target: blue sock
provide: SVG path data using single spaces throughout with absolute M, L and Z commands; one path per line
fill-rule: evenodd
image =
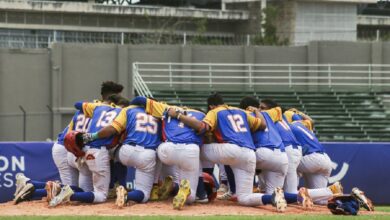
M 94 199 L 94 194 L 91 192 L 75 192 L 70 198 L 71 201 L 78 201 L 88 203 L 93 203 Z
M 46 185 L 46 182 L 43 182 L 30 180 L 26 182 L 29 183 L 33 184 L 34 188 L 37 189 L 44 189 Z
M 196 195 L 198 198 L 202 198 L 202 199 L 207 197 L 206 191 L 205 190 L 204 181 L 203 177 L 199 177 L 198 180 L 198 185 L 196 193 Z
M 230 190 L 234 195 L 236 193 L 236 189 L 235 180 L 234 174 L 230 166 L 226 165 L 224 166 L 228 181 Z
M 142 191 L 138 190 L 134 190 L 130 192 L 129 192 L 127 196 L 127 200 L 136 201 L 134 202 L 141 203 L 143 201 L 144 197 L 144 193 Z
M 263 205 L 272 204 L 272 196 L 270 195 L 263 195 L 262 197 L 262 201 Z
M 34 200 L 38 200 L 42 199 L 42 198 L 47 196 L 47 193 L 45 189 L 37 189 L 33 192 L 32 199 Z
M 75 192 L 84 192 L 84 190 L 77 186 L 70 186 L 71 189 Z M 61 187 L 63 187 L 62 185 Z
M 298 195 L 296 194 L 288 193 L 284 193 L 285 200 L 286 200 L 288 204 L 291 203 L 296 203 L 298 200 L 297 196 L 298 198 Z
M 115 162 L 115 166 L 117 170 L 117 180 L 121 186 L 125 187 L 126 189 L 127 181 L 127 166 L 126 166 L 119 162 Z
M 177 194 L 179 190 L 179 184 L 175 182 L 173 188 L 171 195 L 172 194 L 173 195 L 177 195 Z
M 114 167 L 114 163 L 113 160 L 110 160 L 110 182 L 109 187 L 111 190 L 114 186 L 116 181 L 116 172 Z

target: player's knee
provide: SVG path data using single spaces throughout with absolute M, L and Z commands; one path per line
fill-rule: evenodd
M 237 201 L 239 205 L 246 206 L 251 206 L 251 204 L 250 200 L 248 196 L 244 194 L 239 195 L 237 197 Z

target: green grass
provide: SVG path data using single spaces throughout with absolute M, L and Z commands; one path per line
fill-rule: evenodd
M 374 208 L 376 209 L 374 210 L 379 211 L 386 212 L 390 212 L 390 206 L 378 206 Z
M 276 215 L 274 216 L 217 216 L 195 217 L 191 217 L 185 216 L 181 217 L 177 216 L 157 216 L 139 217 L 135 216 L 121 217 L 109 217 L 81 216 L 77 217 L 61 216 L 57 217 L 49 216 L 51 217 L 38 216 L 30 217 L 32 216 L 9 217 L 0 217 L 0 220 L 4 220 L 8 219 L 15 220 L 112 220 L 130 220 L 128 219 L 135 220 L 141 219 L 154 220 L 188 220 L 203 219 L 220 220 L 224 219 L 231 220 L 250 220 L 254 219 L 287 220 L 313 220 L 311 219 L 320 220 L 347 219 L 376 220 L 386 219 L 390 219 L 390 216 L 382 216 L 378 215 L 374 216 L 339 216 L 317 215 L 288 215 L 290 216 L 282 215 Z M 386 208 L 390 209 L 389 207 Z

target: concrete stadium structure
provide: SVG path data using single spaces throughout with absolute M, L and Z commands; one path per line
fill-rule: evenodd
M 287 38 L 292 45 L 301 45 L 313 40 L 333 40 L 356 41 L 358 28 L 363 31 L 367 29 L 389 29 L 390 17 L 384 16 L 358 15 L 357 6 L 364 3 L 376 3 L 376 0 L 319 0 L 313 1 L 297 0 L 289 1 L 263 0 L 259 1 L 249 0 L 226 0 L 222 1 L 223 10 L 212 9 L 182 8 L 155 6 L 143 6 L 139 5 L 121 6 L 71 2 L 33 1 L 9 0 L 0 0 L 0 33 L 11 35 L 16 32 L 23 30 L 28 31 L 33 35 L 39 33 L 49 34 L 52 42 L 62 37 L 53 31 L 65 31 L 70 32 L 74 35 L 81 35 L 87 33 L 168 33 L 193 35 L 222 36 L 232 36 L 261 33 L 261 10 L 268 5 L 276 5 L 280 11 L 277 22 L 277 32 L 280 38 Z M 201 19 L 206 20 L 205 27 L 201 27 L 196 23 Z M 200 28 L 206 29 L 199 32 Z M 117 41 L 123 43 L 123 39 Z

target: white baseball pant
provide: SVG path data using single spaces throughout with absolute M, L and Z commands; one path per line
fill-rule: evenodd
M 199 172 L 199 146 L 195 144 L 183 144 L 179 143 L 177 144 L 170 142 L 164 142 L 158 147 L 157 151 L 159 159 L 165 164 L 169 166 L 175 166 L 178 174 L 178 178 L 179 182 L 183 179 L 189 180 L 191 189 L 191 192 L 186 202 L 190 204 L 194 202 L 196 198 L 196 192 L 198 184 Z
M 78 170 L 70 166 L 68 162 L 67 157 L 68 152 L 64 146 L 56 142 L 53 146 L 52 149 L 52 155 L 54 162 L 58 169 L 61 181 L 61 183 L 65 185 L 69 185 L 78 186 L 79 177 L 79 173 Z
M 142 202 L 145 202 L 149 200 L 151 190 L 153 186 L 154 179 L 156 166 L 156 151 L 151 149 L 147 149 L 141 146 L 136 145 L 136 146 L 125 144 L 119 150 L 119 160 L 123 165 L 127 166 L 131 166 L 136 169 L 135 174 L 135 189 L 142 191 L 144 194 L 144 198 Z
M 312 189 L 323 188 L 327 187 L 328 183 L 328 179 L 332 170 L 331 165 L 331 161 L 326 153 L 313 153 L 302 157 L 301 161 L 297 169 L 299 173 L 302 173 L 305 183 L 306 187 Z
M 299 183 L 299 179 L 297 171 L 297 168 L 300 163 L 302 156 L 302 150 L 301 146 L 298 146 L 298 148 L 294 148 L 290 145 L 285 147 L 286 152 L 288 159 L 288 167 L 287 174 L 285 179 L 284 186 L 283 188 L 285 192 L 290 193 L 297 193 Z
M 265 147 L 261 147 L 256 150 L 256 168 L 262 170 L 258 178 L 264 181 L 264 188 L 266 194 L 273 194 L 275 187 L 283 187 L 288 168 L 288 159 L 287 154 L 279 149 L 270 149 Z
M 106 201 L 108 193 L 110 180 L 110 159 L 108 150 L 104 146 L 99 149 L 97 148 L 92 148 L 86 145 L 83 150 L 87 153 L 84 157 L 85 164 L 79 164 L 75 162 L 75 156 L 69 152 L 68 159 L 69 163 L 73 163 L 79 169 L 80 173 L 80 178 L 85 180 L 89 180 L 88 175 L 91 174 L 87 171 L 91 171 L 92 175 L 93 189 L 94 199 L 93 203 L 101 203 Z
M 201 147 L 201 160 L 204 160 L 219 164 L 230 165 L 233 171 L 235 177 L 236 189 L 237 198 L 240 205 L 249 206 L 257 206 L 262 205 L 262 193 L 253 193 L 253 178 L 255 173 L 256 161 L 256 156 L 254 150 L 233 144 L 227 143 L 214 143 L 212 144 L 206 144 Z
M 71 153 L 69 151 L 67 154 L 67 162 L 71 168 L 72 167 L 77 173 L 78 183 L 73 186 L 78 186 L 86 192 L 92 192 L 93 190 L 93 182 L 92 173 L 89 169 L 87 165 L 85 163 L 84 158 L 81 164 L 80 161 L 76 161 L 77 158 Z

